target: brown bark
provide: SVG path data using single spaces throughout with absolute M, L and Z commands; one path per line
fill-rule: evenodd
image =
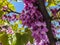
M 49 31 L 47 33 L 48 39 L 49 37 L 50 45 L 55 45 L 55 40 L 52 32 L 51 25 L 51 19 L 48 13 L 44 4 L 44 1 L 42 0 L 38 0 L 39 2 L 38 7 L 42 14 L 44 19 L 46 22 L 47 27 Z

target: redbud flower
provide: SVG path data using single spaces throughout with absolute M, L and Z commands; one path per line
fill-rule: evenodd
M 58 10 L 55 8 L 56 9 L 51 9 L 51 11 L 54 17 L 55 15 L 56 17 L 56 14 Z
M 6 29 L 6 33 L 9 34 L 14 34 L 14 33 L 11 27 L 9 27 L 7 31 Z
M 25 45 L 31 45 L 30 41 L 27 41 L 29 42 Z
M 3 6 L 2 10 L 5 11 L 9 8 L 7 6 Z
M 7 17 L 8 16 L 4 15 L 2 17 L 3 20 L 7 19 Z

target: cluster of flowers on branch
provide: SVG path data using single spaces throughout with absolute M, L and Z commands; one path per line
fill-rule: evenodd
M 24 9 L 21 14 L 20 16 L 20 20 L 22 20 L 22 24 L 25 26 L 25 25 L 29 27 L 30 28 L 32 32 L 32 36 L 33 36 L 37 43 L 37 45 L 40 45 L 38 44 L 42 41 L 41 40 L 45 43 L 41 44 L 42 45 L 44 44 L 45 45 L 45 44 L 48 45 L 49 41 L 47 36 L 46 33 L 47 31 L 48 33 L 48 29 L 46 28 L 46 24 L 44 20 L 43 21 L 43 17 L 41 13 L 38 9 L 37 4 L 39 4 L 37 0 L 24 0 L 25 5 Z
M 11 15 L 13 16 L 7 15 L 3 15 L 2 18 L 3 20 L 14 21 L 18 20 L 18 18 L 19 20 L 18 15 L 14 14 Z
M 11 27 L 10 27 L 6 25 L 2 26 L 1 24 L 0 28 L 0 32 L 6 32 L 8 34 L 14 34 L 14 33 Z

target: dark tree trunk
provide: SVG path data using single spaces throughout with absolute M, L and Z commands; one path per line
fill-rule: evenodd
M 47 27 L 49 31 L 47 33 L 48 39 L 49 37 L 50 45 L 55 45 L 55 40 L 52 32 L 51 25 L 51 19 L 47 11 L 43 0 L 38 0 L 39 2 L 38 7 L 42 14 L 44 19 L 46 22 Z

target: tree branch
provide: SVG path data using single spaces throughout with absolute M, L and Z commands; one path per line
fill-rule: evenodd
M 48 30 L 47 35 L 49 39 L 50 43 L 50 45 L 55 45 L 55 40 L 57 39 L 54 39 L 54 38 L 51 27 L 51 18 L 48 13 L 47 11 L 44 3 L 43 0 L 38 0 L 39 4 L 38 3 L 38 7 L 41 12 L 43 17 L 46 22 L 46 23 Z
M 9 9 L 11 14 L 12 11 L 14 13 L 21 14 L 21 13 L 14 11 L 10 9 Z
M 12 12 L 12 13 L 21 14 L 21 13 L 14 11 L 9 8 L 8 8 L 8 10 L 6 10 L 6 12 L 11 13 Z M 8 11 L 9 10 L 9 11 Z
M 57 16 L 53 16 L 52 15 L 51 20 L 59 20 L 60 18 L 60 14 L 55 15 Z

